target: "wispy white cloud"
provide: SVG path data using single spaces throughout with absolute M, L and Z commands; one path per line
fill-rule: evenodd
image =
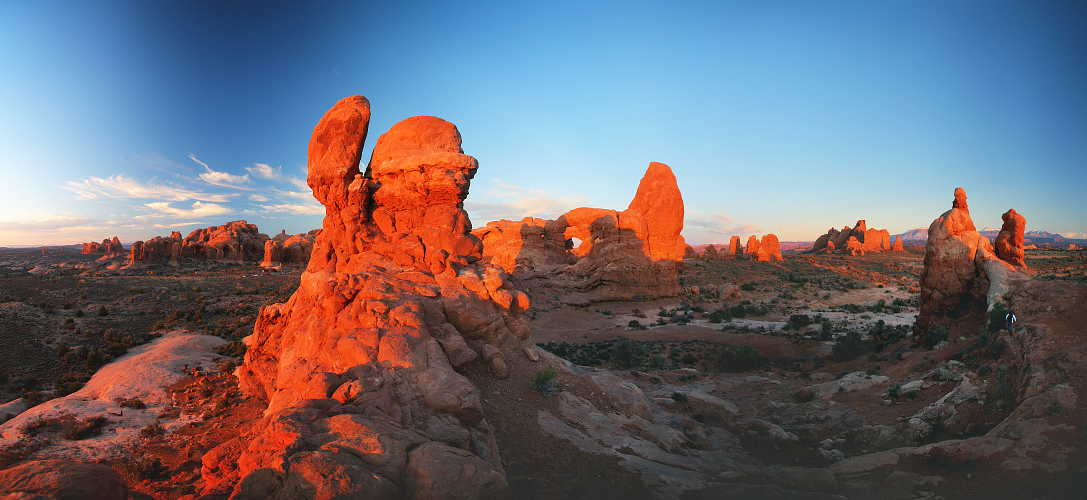
M 1067 233 L 1058 233 L 1061 237 L 1072 239 L 1087 239 L 1087 233 L 1065 232 Z
M 210 184 L 223 187 L 238 189 L 250 189 L 238 185 L 249 182 L 248 174 L 240 176 L 229 174 L 231 173 L 215 171 L 206 164 L 197 159 L 191 152 L 188 157 L 195 162 L 203 166 L 206 170 L 206 172 L 199 174 L 199 178 Z
M 269 198 L 265 196 L 257 194 L 252 194 L 248 197 L 250 201 L 261 202 L 265 202 L 269 201 Z
M 143 183 L 119 174 L 105 178 L 91 177 L 80 182 L 67 181 L 60 187 L 76 194 L 77 199 L 89 200 L 96 199 L 158 199 L 170 201 L 185 201 L 194 200 L 221 203 L 228 202 L 232 194 L 216 194 L 169 185 L 154 184 L 150 181 Z
M 280 181 L 282 178 L 282 167 L 277 167 L 273 168 L 266 164 L 258 163 L 254 163 L 254 167 L 246 167 L 246 170 L 251 174 L 257 177 L 274 181 Z
M 270 212 L 285 212 L 306 215 L 325 215 L 325 207 L 315 201 L 311 204 L 286 204 L 264 205 L 259 205 L 260 208 Z
M 169 216 L 187 218 L 208 217 L 227 214 L 234 212 L 231 208 L 213 203 L 203 203 L 198 201 L 193 203 L 192 208 L 188 210 L 173 207 L 167 202 L 156 202 L 143 204 L 144 206 L 153 211 L 153 214 L 137 216 L 137 218 Z
M 726 214 L 713 214 L 707 215 L 694 212 L 687 212 L 684 219 L 684 233 L 692 235 L 690 239 L 720 239 L 720 237 L 736 235 L 738 236 L 754 234 L 760 231 L 760 227 L 756 224 L 745 223 L 734 220 Z
M 583 199 L 576 196 L 559 196 L 547 191 L 513 185 L 500 180 L 494 180 L 492 186 L 482 191 L 480 197 L 471 197 L 465 200 L 465 208 L 476 221 L 475 224 L 480 225 L 493 220 L 504 219 L 519 220 L 525 217 L 556 218 L 562 214 L 583 204 Z

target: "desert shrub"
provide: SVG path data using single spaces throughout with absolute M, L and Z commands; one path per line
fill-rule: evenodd
M 987 328 L 990 333 L 996 333 L 1005 328 L 1006 326 L 1006 317 L 1009 312 L 1006 307 L 1001 301 L 994 304 L 993 310 L 989 312 Z
M 901 388 L 901 384 L 896 383 L 890 386 L 887 392 L 888 399 L 898 399 L 900 396 Z
M 46 399 L 45 395 L 41 392 L 36 390 L 25 390 L 21 392 L 21 397 L 27 405 L 29 407 L 33 407 L 43 403 Z
M 877 362 L 879 359 L 878 355 L 874 353 L 869 353 L 867 357 L 867 361 L 870 362 Z
M 688 397 L 686 393 L 678 392 L 674 392 L 670 395 L 673 401 L 682 403 L 688 401 Z
M 74 441 L 81 440 L 101 434 L 101 429 L 108 423 L 105 416 L 93 416 L 85 419 L 79 422 L 73 427 L 62 434 L 63 439 Z
M 828 341 L 832 339 L 833 335 L 833 325 L 831 321 L 827 320 L 822 322 L 822 326 L 820 334 L 820 339 L 824 341 Z
M 57 357 L 64 358 L 66 354 L 68 354 L 69 350 L 69 346 L 66 341 L 62 341 L 56 348 L 55 353 Z
M 76 318 L 77 317 L 81 317 L 84 316 L 82 309 L 77 309 L 74 314 Z
M 553 366 L 548 365 L 545 369 L 538 371 L 532 376 L 531 381 L 532 385 L 544 395 L 548 397 L 563 391 L 565 383 L 556 379 L 556 372 Z
M 747 312 L 744 305 L 737 305 L 730 308 L 729 311 L 732 317 L 739 318 L 743 318 L 746 316 Z
M 916 389 L 912 389 L 905 394 L 905 398 L 910 401 L 912 401 L 916 399 L 918 395 L 918 391 Z
M 217 364 L 217 368 L 219 372 L 225 374 L 229 374 L 233 373 L 237 365 L 232 359 L 224 359 Z
M 615 353 L 612 360 L 619 366 L 623 368 L 629 368 L 641 364 L 647 355 L 647 347 L 643 344 L 636 343 L 628 339 L 622 339 L 615 343 Z
M 646 330 L 647 328 L 646 326 L 641 324 L 638 320 L 632 320 L 628 323 L 628 327 L 634 330 Z
M 886 305 L 886 300 L 880 299 L 873 305 L 868 307 L 867 309 L 872 312 L 878 313 L 882 313 Z
M 938 344 L 948 338 L 949 334 L 948 329 L 943 326 L 930 329 L 921 337 L 922 345 L 927 349 L 931 350 Z
M 646 363 L 646 369 L 651 370 L 662 370 L 666 368 L 666 361 L 664 357 L 658 356 L 652 356 Z
M 731 320 L 732 316 L 729 310 L 723 309 L 717 309 L 719 310 L 712 311 L 709 315 L 709 321 L 712 323 L 720 323 L 723 321 L 727 321 Z
M 878 365 L 876 366 L 870 367 L 866 372 L 866 374 L 871 376 L 875 375 L 879 375 L 880 371 L 880 369 Z
M 754 371 L 768 364 L 768 359 L 755 349 L 750 346 L 744 345 L 735 345 L 730 344 L 720 346 L 716 353 L 716 371 L 721 372 L 734 373 Z
M 98 316 L 107 316 L 109 313 L 107 308 L 103 304 L 98 310 Z
M 243 357 L 248 347 L 243 342 L 235 340 L 221 345 L 216 350 L 217 354 L 230 357 Z
M 805 314 L 798 314 L 794 315 L 791 315 L 788 324 L 788 326 L 794 329 L 798 330 L 807 326 L 812 323 L 811 317 Z
M 854 332 L 848 332 L 845 336 L 839 337 L 832 349 L 835 360 L 842 362 L 851 361 L 865 352 L 865 346 L 858 333 Z
M 122 408 L 145 409 L 146 407 L 145 403 L 141 399 L 137 397 L 127 398 L 122 398 L 117 399 L 118 406 Z
M 164 429 L 157 418 L 155 421 L 149 424 L 141 430 L 140 435 L 147 438 L 156 436 L 164 434 Z
M 136 461 L 133 471 L 135 475 L 141 479 L 147 480 L 156 479 L 163 476 L 168 470 L 158 457 L 153 457 L 144 458 Z
M 604 315 L 609 315 L 609 316 L 613 314 L 611 310 L 609 309 L 605 309 L 599 312 Z
M 747 282 L 749 283 L 745 283 L 740 286 L 741 290 L 746 291 L 755 291 L 756 289 L 756 284 L 753 282 Z
M 67 310 L 72 308 L 72 303 L 69 301 L 67 301 L 63 303 L 63 309 Z
M 996 382 L 993 387 L 993 399 L 997 408 L 1002 408 L 1007 407 L 1015 403 L 1016 397 L 1016 392 L 1013 380 L 1009 373 L 1009 368 L 1005 365 L 1001 365 L 997 370 L 997 377 Z
M 685 364 L 694 364 L 698 362 L 698 357 L 693 354 L 688 353 L 683 355 L 681 362 Z

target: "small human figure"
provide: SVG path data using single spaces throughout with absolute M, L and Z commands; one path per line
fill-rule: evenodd
M 1010 334 L 1013 330 L 1013 325 L 1017 318 L 1013 312 L 1009 311 L 1010 312 L 1006 315 L 1007 325 L 1007 329 Z

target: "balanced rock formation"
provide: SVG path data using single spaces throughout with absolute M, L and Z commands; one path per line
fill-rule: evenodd
M 894 250 L 888 230 L 884 229 L 867 228 L 866 220 L 858 220 L 855 226 L 851 228 L 846 226 L 841 230 L 830 228 L 826 234 L 819 236 L 813 245 L 811 252 L 840 253 L 847 253 L 854 256 L 863 255 L 867 252 L 878 252 Z M 851 243 L 851 239 L 856 241 Z
M 158 261 L 169 259 L 171 265 L 177 265 L 181 250 L 182 242 L 181 233 L 174 231 L 170 237 L 157 236 L 149 241 L 136 241 L 131 245 L 127 264 L 123 268 L 130 269 L 137 269 Z
M 1002 215 L 1003 224 L 995 242 L 995 252 L 999 258 L 1015 267 L 1026 270 L 1024 259 L 1024 240 L 1025 218 L 1013 209 L 1010 210 Z
M 666 164 L 653 162 L 649 166 L 630 205 L 623 211 L 583 207 L 572 210 L 553 221 L 529 218 L 520 222 L 500 221 L 472 232 L 483 241 L 483 262 L 496 265 L 519 276 L 533 272 L 549 274 L 547 285 L 562 289 L 562 300 L 572 305 L 586 305 L 596 301 L 644 299 L 678 295 L 682 291 L 679 285 L 677 263 L 682 261 L 689 248 L 681 235 L 684 211 L 680 192 L 674 174 Z
M 124 248 L 117 237 L 115 235 L 112 240 L 104 239 L 101 243 L 91 242 L 82 244 L 82 254 L 104 254 L 112 256 L 116 256 L 120 255 L 124 252 Z
M 275 267 L 285 262 L 304 263 L 309 261 L 316 236 L 321 230 L 313 230 L 308 233 L 302 233 L 292 236 L 286 235 L 284 231 L 265 242 L 264 253 L 264 259 L 261 264 L 262 267 Z
M 262 260 L 265 242 L 269 239 L 267 235 L 260 233 L 256 225 L 250 224 L 243 220 L 238 220 L 219 226 L 200 229 L 194 231 L 185 238 L 181 246 L 181 257 L 231 262 Z
M 480 390 L 454 369 L 478 359 L 481 350 L 495 376 L 504 376 L 504 356 L 526 345 L 530 329 L 522 315 L 528 307 L 528 296 L 510 287 L 501 268 L 480 263 L 482 242 L 474 236 L 463 203 L 478 163 L 462 152 L 460 133 L 453 124 L 434 117 L 413 117 L 400 122 L 378 140 L 365 175 L 358 168 L 370 116 L 369 102 L 361 95 L 340 100 L 316 125 L 309 145 L 308 183 L 327 211 L 299 288 L 287 302 L 262 307 L 239 377 L 245 393 L 268 401 L 266 413 L 249 434 L 213 450 L 204 465 L 205 479 L 217 477 L 218 464 L 236 462 L 240 482 L 234 492 L 238 498 L 503 498 L 507 485 L 494 435 L 482 411 Z M 231 484 L 221 479 L 209 482 L 205 494 Z
M 939 216 L 929 227 L 924 264 L 920 279 L 921 288 L 919 313 L 916 321 L 915 332 L 922 333 L 933 327 L 951 325 L 951 316 L 956 317 L 975 311 L 984 311 L 1003 299 L 1010 281 L 1029 278 L 997 257 L 989 241 L 977 231 L 969 213 L 965 191 L 961 187 L 955 189 L 955 198 L 952 209 Z

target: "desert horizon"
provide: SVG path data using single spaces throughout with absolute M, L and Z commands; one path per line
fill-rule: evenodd
M 1036 498 L 1082 500 L 1087 481 L 1087 208 L 1086 95 L 1087 9 L 1077 3 L 744 5 L 740 4 L 453 4 L 82 3 L 61 1 L 0 6 L 0 166 L 0 417 L 0 499 L 189 500 L 803 499 L 812 500 Z

